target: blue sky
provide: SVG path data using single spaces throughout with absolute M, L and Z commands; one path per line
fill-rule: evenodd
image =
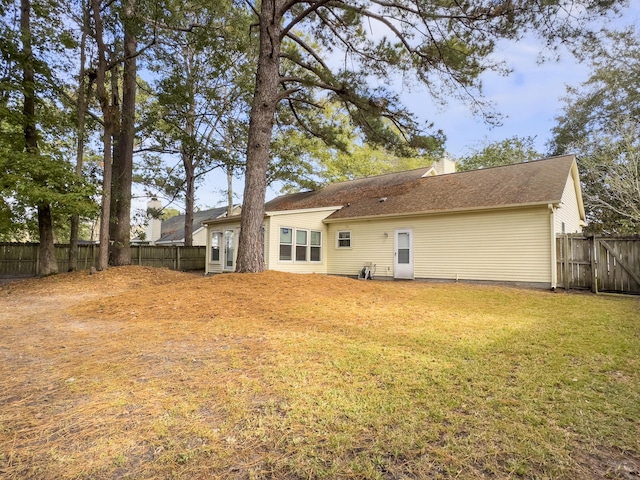
M 506 61 L 513 71 L 509 76 L 503 77 L 491 72 L 483 74 L 484 97 L 493 102 L 497 110 L 504 116 L 502 126 L 493 128 L 483 123 L 482 119 L 473 116 L 469 108 L 458 102 L 451 102 L 439 111 L 434 108 L 424 93 L 415 92 L 406 96 L 408 105 L 422 106 L 414 110 L 422 117 L 435 122 L 437 128 L 441 128 L 447 136 L 446 150 L 455 158 L 471 153 L 472 148 L 479 146 L 487 141 L 492 142 L 515 136 L 526 137 L 535 137 L 535 146 L 540 153 L 547 153 L 546 143 L 549 139 L 555 122 L 555 117 L 562 112 L 562 98 L 566 93 L 566 85 L 577 86 L 588 78 L 590 72 L 588 63 L 580 63 L 565 50 L 560 49 L 561 57 L 559 62 L 549 61 L 542 64 L 538 62 L 541 47 L 535 39 L 527 38 L 517 43 L 505 44 L 497 50 L 498 56 Z M 612 21 L 616 28 L 640 24 L 640 1 L 632 0 L 620 19 Z

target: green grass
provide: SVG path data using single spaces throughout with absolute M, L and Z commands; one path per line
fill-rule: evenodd
M 295 476 L 339 476 L 347 473 L 368 478 L 405 475 L 421 477 L 432 475 L 473 477 L 515 475 L 542 478 L 572 477 L 581 470 L 572 458 L 574 450 L 610 448 L 638 453 L 638 421 L 640 414 L 637 305 L 621 299 L 547 295 L 525 292 L 457 288 L 448 310 L 428 316 L 429 296 L 418 293 L 399 310 L 398 304 L 378 308 L 364 325 L 337 325 L 327 334 L 304 334 L 291 338 L 288 362 L 263 368 L 265 378 L 289 387 L 280 392 L 290 407 L 282 424 L 288 433 L 279 448 L 289 453 L 288 467 Z

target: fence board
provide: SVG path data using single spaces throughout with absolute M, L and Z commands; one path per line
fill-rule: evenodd
M 204 270 L 205 266 L 206 246 L 187 247 L 179 246 L 131 246 L 131 264 L 136 265 L 168 268 L 175 270 L 189 271 Z M 38 244 L 32 243 L 0 243 L 0 277 L 32 277 L 37 275 L 38 265 Z M 92 266 L 97 267 L 97 252 L 98 246 L 94 244 L 80 244 L 78 248 L 78 270 L 89 270 Z M 69 245 L 55 245 L 58 272 L 66 272 L 69 268 Z
M 599 254 L 607 259 L 599 264 L 598 273 L 599 277 L 598 288 L 601 291 L 607 291 L 625 293 L 640 293 L 640 264 L 639 260 L 640 240 L 620 239 L 596 239 L 598 246 Z
M 640 294 L 640 237 L 619 237 L 587 236 L 576 234 L 570 235 L 561 235 L 556 239 L 558 284 L 566 289 L 589 289 L 593 291 Z

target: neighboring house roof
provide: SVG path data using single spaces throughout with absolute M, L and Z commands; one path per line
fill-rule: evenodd
M 184 241 L 185 214 L 172 217 L 162 222 L 161 231 L 161 237 L 154 243 L 165 243 L 180 242 Z M 205 221 L 219 218 L 225 215 L 227 211 L 227 207 L 220 207 L 212 209 L 194 212 L 193 217 L 193 228 L 194 234 L 198 229 L 202 228 L 202 223 Z
M 327 217 L 327 221 L 343 219 L 444 212 L 544 204 L 560 204 L 569 174 L 573 175 L 577 184 L 577 172 L 574 155 L 565 155 L 524 163 L 435 176 L 423 176 L 429 172 L 429 167 L 328 185 L 322 189 L 277 197 L 265 204 L 265 212 L 319 208 L 335 206 L 338 210 Z M 585 218 L 577 185 L 581 215 Z

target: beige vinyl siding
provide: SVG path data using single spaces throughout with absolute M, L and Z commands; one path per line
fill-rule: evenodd
M 394 229 L 413 225 L 413 221 L 399 220 L 365 220 L 363 221 L 350 221 L 346 223 L 332 223 L 328 225 L 327 240 L 325 244 L 328 248 L 328 256 L 327 273 L 332 274 L 356 276 L 368 261 L 376 265 L 375 277 L 393 277 L 394 241 Z M 339 248 L 337 239 L 339 231 L 351 231 L 351 246 Z
M 268 218 L 269 222 L 267 245 L 268 269 L 293 273 L 327 273 L 327 248 L 328 244 L 327 229 L 323 221 L 328 216 L 334 211 L 324 209 L 315 211 L 286 213 L 274 215 Z M 311 231 L 320 231 L 322 234 L 321 245 L 321 262 L 316 262 L 306 261 L 302 262 L 296 261 L 282 261 L 279 259 L 280 239 L 280 228 L 303 229 L 309 232 L 309 237 Z M 295 237 L 294 239 L 293 251 L 295 249 Z
M 565 227 L 565 233 L 578 233 L 582 231 L 582 228 L 578 203 L 575 185 L 573 177 L 569 174 L 567 181 L 562 197 L 561 204 L 556 210 L 555 217 L 555 229 L 556 233 L 562 233 L 562 224 L 564 221 Z
M 192 241 L 194 246 L 199 246 L 206 245 L 207 241 L 207 229 L 203 227 L 202 228 L 196 227 L 198 228 L 196 232 L 194 232 Z
M 551 258 L 549 210 L 546 206 L 540 208 L 507 210 L 492 212 L 472 213 L 434 217 L 415 233 L 415 275 L 419 278 L 440 278 L 451 279 L 532 282 L 551 282 L 550 262 Z
M 393 277 L 394 249 L 394 232 L 398 229 L 413 229 L 414 273 L 416 278 L 536 282 L 550 283 L 551 279 L 550 224 L 548 207 L 543 207 L 439 215 L 383 220 L 375 220 L 330 224 L 328 235 L 334 238 L 327 273 L 334 274 L 356 275 L 365 262 L 376 263 L 376 277 Z M 351 249 L 339 249 L 335 247 L 335 237 L 340 230 L 352 231 Z

